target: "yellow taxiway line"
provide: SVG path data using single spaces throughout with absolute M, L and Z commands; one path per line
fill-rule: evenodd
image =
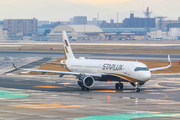
M 66 87 L 60 86 L 35 86 L 33 87 L 45 88 L 64 88 Z
M 28 108 L 35 109 L 50 109 L 63 108 L 81 108 L 81 106 L 66 106 L 59 104 L 38 104 L 34 105 L 11 105 L 9 106 L 18 107 Z

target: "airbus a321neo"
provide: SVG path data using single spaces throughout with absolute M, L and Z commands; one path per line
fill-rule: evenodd
M 139 87 L 147 82 L 151 77 L 151 72 L 154 71 L 169 68 L 171 65 L 171 63 L 169 55 L 168 56 L 169 65 L 165 67 L 162 67 L 150 69 L 144 64 L 140 62 L 124 61 L 103 60 L 85 59 L 84 57 L 80 57 L 79 59 L 75 58 L 72 51 L 67 35 L 65 31 L 62 32 L 63 36 L 63 43 L 65 59 L 60 62 L 61 65 L 68 70 L 68 72 L 64 71 L 41 70 L 33 69 L 21 68 L 17 68 L 13 61 L 13 65 L 16 69 L 20 69 L 30 71 L 39 71 L 43 73 L 49 72 L 52 73 L 59 73 L 61 77 L 65 75 L 74 75 L 76 76 L 78 80 L 77 82 L 80 87 L 84 90 L 84 89 L 88 89 L 92 87 L 94 85 L 95 81 L 116 81 L 119 82 L 115 84 L 115 88 L 118 89 L 123 89 L 123 83 L 121 82 L 128 82 L 133 86 L 135 87 L 135 92 L 140 92 L 140 88 Z

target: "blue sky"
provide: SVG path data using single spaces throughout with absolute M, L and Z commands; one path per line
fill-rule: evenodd
M 68 19 L 74 16 L 88 16 L 88 20 L 90 20 L 94 17 L 97 17 L 97 13 L 99 13 L 100 17 L 101 20 L 105 20 L 109 21 L 109 19 L 115 19 L 116 22 L 116 17 L 117 11 L 119 14 L 119 22 L 121 22 L 122 21 L 124 17 L 129 17 L 129 13 L 133 11 L 135 15 L 136 16 L 143 17 L 143 13 L 142 12 L 147 8 L 145 7 L 150 7 L 150 11 L 154 12 L 153 13 L 152 16 L 159 16 L 159 15 L 168 17 L 168 19 L 178 19 L 180 9 L 180 0 L 0 0 L 1 4 L 0 5 L 0 19 L 21 18 L 31 18 L 35 17 L 40 20 L 61 21 L 70 20 Z

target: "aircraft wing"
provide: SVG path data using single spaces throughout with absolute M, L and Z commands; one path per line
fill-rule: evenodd
M 51 62 L 46 62 L 49 64 L 55 64 L 62 65 L 66 65 L 63 63 Z
M 170 67 L 171 67 L 171 63 L 170 56 L 168 54 L 168 59 L 169 65 L 165 67 L 162 67 L 149 69 L 150 71 L 154 71 L 159 70 L 166 69 Z
M 16 66 L 13 61 L 12 59 L 12 61 L 13 65 L 16 69 L 29 71 L 33 71 L 42 72 L 42 74 L 44 74 L 48 72 L 49 73 L 58 73 L 61 75 L 59 76 L 68 75 L 76 75 L 76 76 L 80 75 L 84 75 L 96 77 L 102 77 L 102 75 L 100 74 L 86 73 L 72 72 L 64 71 L 60 71 L 46 70 L 30 69 L 26 68 L 20 68 L 16 67 Z

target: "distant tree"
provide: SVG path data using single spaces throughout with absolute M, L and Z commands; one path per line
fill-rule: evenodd
M 73 38 L 71 37 L 73 36 L 69 36 L 69 39 Z
M 44 32 L 44 36 L 45 36 L 51 32 L 51 30 L 50 29 L 46 29 Z

